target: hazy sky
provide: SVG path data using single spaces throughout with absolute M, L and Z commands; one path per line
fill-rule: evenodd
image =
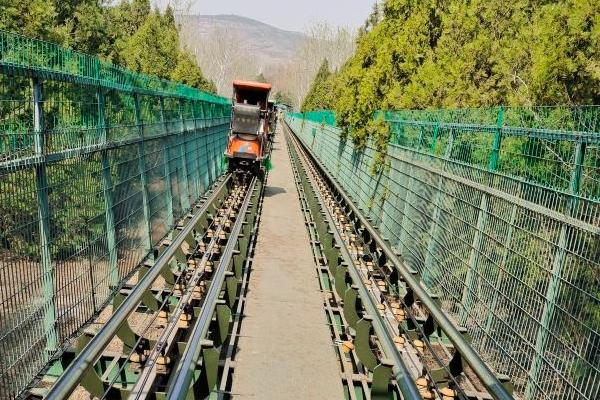
M 191 4 L 191 14 L 235 14 L 259 20 L 283 29 L 302 31 L 314 21 L 326 21 L 334 25 L 342 25 L 356 28 L 364 22 L 376 0 L 189 0 Z M 164 4 L 170 0 L 159 0 Z

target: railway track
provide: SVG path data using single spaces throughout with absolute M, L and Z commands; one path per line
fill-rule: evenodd
M 328 175 L 306 147 L 285 127 L 289 150 L 318 269 L 325 306 L 339 357 L 342 374 L 350 398 L 388 399 L 390 390 L 407 399 L 512 399 L 508 379 L 494 374 L 469 345 L 466 332 L 455 325 L 436 303 L 436 298 L 427 292 L 411 271 L 406 269 L 388 244 Z
M 235 356 L 262 202 L 263 179 L 250 175 L 226 175 L 213 189 L 154 251 L 153 259 L 139 270 L 137 282 L 121 287 L 116 297 L 112 313 L 98 330 L 82 337 L 71 355 L 53 366 L 56 379 L 46 379 L 47 389 L 32 390 L 32 396 L 64 400 L 80 387 L 98 399 L 140 399 L 229 398 L 235 367 Z M 495 376 L 472 349 L 465 331 L 457 327 L 436 303 L 436 298 L 426 291 L 370 223 L 344 194 L 306 147 L 288 130 L 285 136 L 302 209 L 309 235 L 329 326 L 347 396 L 350 400 L 399 398 L 410 399 L 511 399 L 507 379 Z M 130 326 L 131 314 L 145 317 L 141 328 Z M 122 350 L 110 352 L 116 339 Z
M 230 331 L 238 317 L 232 310 L 240 310 L 240 287 L 246 281 L 249 261 L 253 249 L 262 197 L 263 178 L 245 174 L 229 174 L 220 180 L 207 197 L 193 208 L 194 212 L 178 223 L 170 238 L 165 239 L 154 251 L 153 261 L 146 262 L 138 272 L 137 283 L 120 288 L 113 305 L 113 311 L 97 332 L 88 333 L 80 338 L 71 355 L 64 357 L 52 366 L 38 387 L 30 392 L 30 397 L 43 397 L 47 399 L 67 399 L 76 390 L 82 388 L 95 398 L 165 399 L 204 398 L 219 390 L 216 384 L 226 382 L 231 370 L 222 368 L 220 360 L 229 360 L 235 335 Z M 144 315 L 142 326 L 130 326 L 131 314 Z M 107 351 L 114 346 L 115 341 L 122 345 L 122 352 Z

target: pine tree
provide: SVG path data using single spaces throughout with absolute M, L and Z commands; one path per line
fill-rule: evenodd
M 202 90 L 212 93 L 216 93 L 216 87 L 214 82 L 207 80 L 203 75 L 201 70 L 196 61 L 191 54 L 185 51 L 180 51 L 175 69 L 171 72 L 170 79 L 171 79 Z
M 267 83 L 267 80 L 262 72 L 255 78 L 256 83 L 257 82 L 262 83 Z
M 332 103 L 331 92 L 332 87 L 331 82 L 332 73 L 329 70 L 329 64 L 327 59 L 324 59 L 315 77 L 310 89 L 305 98 L 301 107 L 302 112 L 308 111 L 331 108 Z

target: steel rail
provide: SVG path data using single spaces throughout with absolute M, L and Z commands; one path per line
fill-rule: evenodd
M 375 240 L 398 271 L 415 295 L 428 310 L 435 321 L 440 326 L 459 353 L 480 379 L 494 398 L 501 400 L 509 400 L 514 399 L 479 355 L 472 347 L 422 286 L 412 273 L 398 257 L 387 242 L 363 215 L 358 208 L 339 185 L 329 174 L 324 166 L 306 145 L 298 137 L 298 141 L 319 168 L 323 174 L 348 206 L 357 217 L 362 225 Z M 285 125 L 288 131 L 295 135 L 286 121 Z
M 223 188 L 232 179 L 229 173 L 214 190 L 201 207 L 184 228 L 176 237 L 162 255 L 159 256 L 155 263 L 138 283 L 119 307 L 79 354 L 51 388 L 45 400 L 62 400 L 68 398 L 79 383 L 82 377 L 101 355 L 120 327 L 141 301 L 145 292 L 159 276 L 163 268 L 175 255 L 187 236 L 194 229 L 195 225 L 206 212 Z
M 340 244 L 339 250 L 343 259 L 349 266 L 348 271 L 353 281 L 357 286 L 362 303 L 372 320 L 374 330 L 383 348 L 384 352 L 393 362 L 393 369 L 394 377 L 398 385 L 404 399 L 422 399 L 415 382 L 396 347 L 391 336 L 382 319 L 374 302 L 373 298 L 365 286 L 359 273 L 355 266 L 352 255 L 345 246 L 338 229 L 322 195 L 318 189 L 314 178 L 307 173 L 306 175 L 317 197 L 324 215 L 328 222 L 332 232 L 335 238 L 335 242 Z M 300 153 L 298 158 L 301 163 Z
M 258 178 L 254 176 L 247 190 L 246 196 L 238 212 L 238 218 L 232 228 L 228 241 L 219 261 L 219 265 L 212 278 L 210 286 L 190 338 L 172 379 L 172 384 L 167 395 L 167 400 L 183 400 L 187 397 L 197 365 L 197 361 L 200 355 L 202 348 L 203 340 L 206 336 L 225 278 L 228 266 L 234 251 L 243 223 L 244 225 L 246 215 Z
M 243 316 L 243 312 L 245 305 L 245 297 L 248 290 L 247 285 L 249 284 L 251 263 L 253 262 L 252 258 L 256 247 L 257 230 L 260 223 L 262 208 L 262 199 L 259 199 L 256 213 L 257 215 L 250 235 L 247 255 L 244 263 L 238 303 L 232 324 L 232 329 L 225 359 L 225 363 L 221 377 L 220 386 L 217 395 L 218 400 L 223 400 L 226 395 L 231 395 L 226 390 L 229 377 L 228 374 L 232 367 L 227 361 L 230 361 L 234 351 L 235 341 L 240 336 L 237 332 Z
M 219 240 L 219 234 L 225 229 L 226 219 L 224 218 L 215 229 L 213 225 L 213 236 L 210 242 L 207 244 L 206 249 L 191 278 L 188 282 L 185 292 L 180 298 L 175 311 L 170 312 L 170 322 L 163 332 L 157 340 L 155 345 L 150 353 L 147 357 L 143 370 L 138 374 L 136 383 L 129 394 L 129 399 L 136 399 L 143 398 L 150 393 L 156 376 L 156 362 L 162 351 L 168 354 L 175 344 L 175 338 L 178 331 L 178 322 L 186 307 L 192 304 L 194 288 L 199 284 L 204 273 L 205 267 L 210 257 L 212 250 L 216 247 Z M 225 215 L 229 215 L 234 208 L 232 203 L 226 211 Z M 235 195 L 235 189 L 231 192 Z
M 313 254 L 313 258 L 320 286 L 323 293 L 330 293 L 333 297 L 337 307 L 342 308 L 342 296 L 336 296 L 335 288 L 332 287 L 329 289 L 321 274 L 324 270 L 328 278 L 329 284 L 333 285 L 334 278 L 330 271 L 324 258 L 325 258 L 324 248 L 321 242 L 317 228 L 314 223 L 314 218 L 311 213 L 308 199 L 301 180 L 299 169 L 295 162 L 291 162 L 294 173 L 294 177 L 299 197 L 304 220 L 307 225 L 307 229 Z M 337 330 L 335 324 L 328 324 L 334 337 L 334 344 L 340 348 L 340 352 L 344 340 L 340 336 L 347 331 L 349 325 L 342 311 L 339 315 L 342 322 L 341 327 Z M 345 377 L 348 388 L 356 388 L 357 380 L 365 393 L 369 393 L 369 387 L 366 379 L 353 379 L 353 371 L 346 369 L 346 365 L 342 365 L 342 376 Z M 351 359 L 355 365 L 359 365 L 360 361 L 355 350 L 351 350 Z M 332 320 L 336 319 L 332 307 L 326 306 L 325 310 Z M 354 390 L 349 390 L 350 400 L 357 400 L 357 396 Z M 288 152 L 291 159 L 294 157 L 294 151 L 288 145 Z M 368 375 L 368 371 L 358 371 L 363 374 Z M 339 340 L 339 344 L 335 342 Z

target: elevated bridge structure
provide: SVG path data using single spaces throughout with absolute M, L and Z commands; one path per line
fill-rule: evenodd
M 288 113 L 278 130 L 273 151 L 274 171 L 257 176 L 229 174 L 223 156 L 230 124 L 230 100 L 182 85 L 119 68 L 100 59 L 0 30 L 0 398 L 125 398 L 148 399 L 218 398 L 475 399 L 598 399 L 600 393 L 600 109 L 595 106 L 379 111 L 375 116 L 379 132 L 391 138 L 355 145 L 351 133 L 337 126 L 333 112 Z

